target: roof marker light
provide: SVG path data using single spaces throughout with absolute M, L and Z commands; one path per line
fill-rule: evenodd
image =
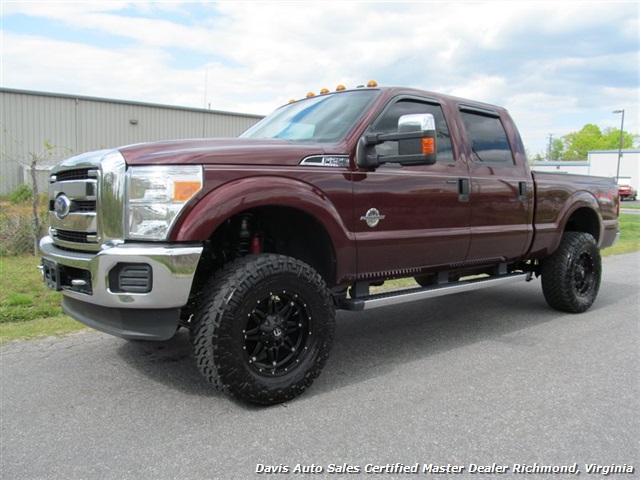
M 306 96 L 306 98 L 310 98 L 315 96 L 315 93 L 313 92 L 308 92 Z
M 326 94 L 330 92 L 328 88 L 325 87 L 320 90 L 320 94 Z
M 367 83 L 367 87 L 371 88 L 379 86 L 375 80 L 371 80 Z
M 336 87 L 336 91 L 341 91 L 346 90 L 346 87 L 343 85 L 341 84 Z

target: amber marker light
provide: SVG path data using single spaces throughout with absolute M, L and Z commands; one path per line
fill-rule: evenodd
M 422 138 L 422 154 L 427 155 L 435 153 L 435 145 L 434 138 L 426 137 L 427 138 Z
M 289 100 L 290 105 L 291 103 L 295 103 L 297 101 L 293 98 Z
M 341 91 L 346 90 L 346 87 L 343 85 L 341 84 L 336 87 L 336 91 Z
M 378 86 L 377 82 L 373 80 L 371 80 L 367 83 L 367 87 L 371 88 L 376 87 Z
M 201 182 L 193 181 L 174 181 L 174 201 L 184 202 L 190 199 L 195 193 L 199 191 L 202 185 Z
M 320 94 L 326 94 L 330 92 L 328 88 L 325 87 L 321 89 Z
M 315 96 L 315 93 L 313 92 L 308 92 L 306 96 L 306 98 L 310 98 Z

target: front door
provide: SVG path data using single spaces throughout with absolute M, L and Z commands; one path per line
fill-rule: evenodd
M 376 133 L 389 133 L 397 131 L 399 117 L 406 114 L 431 113 L 436 121 L 438 161 L 435 165 L 403 166 L 393 163 L 385 164 L 374 171 L 356 171 L 353 177 L 355 234 L 357 242 L 359 279 L 364 279 L 388 276 L 411 276 L 419 272 L 423 267 L 444 266 L 465 260 L 470 243 L 469 175 L 467 166 L 452 146 L 449 130 L 440 105 L 433 101 L 411 97 L 402 97 L 394 100 L 373 123 L 371 130 Z M 379 154 L 397 154 L 397 142 L 386 142 L 376 147 Z

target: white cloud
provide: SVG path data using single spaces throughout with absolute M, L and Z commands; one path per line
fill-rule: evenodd
M 0 85 L 8 87 L 201 107 L 209 103 L 213 109 L 265 114 L 290 99 L 342 83 L 351 87 L 375 78 L 381 84 L 404 85 L 468 97 L 507 106 L 519 124 L 528 148 L 533 152 L 544 151 L 549 132 L 560 137 L 571 127 L 604 119 L 615 108 L 628 108 L 628 129 L 637 128 L 638 80 L 638 10 L 632 3 L 556 2 L 240 2 L 4 2 Z

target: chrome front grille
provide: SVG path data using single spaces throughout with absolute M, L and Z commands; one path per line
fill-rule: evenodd
M 59 172 L 51 177 L 51 182 L 55 181 L 62 182 L 60 181 L 83 180 L 87 180 L 90 178 L 95 178 L 95 170 L 86 168 L 84 169 L 77 169 Z
M 95 200 L 72 200 L 70 207 L 70 212 L 84 212 L 86 213 L 91 212 L 95 212 L 97 203 Z M 55 209 L 55 200 L 50 200 L 49 205 L 49 211 L 54 213 Z
M 117 150 L 86 153 L 67 160 L 55 168 L 50 176 L 49 197 L 49 233 L 56 245 L 67 250 L 90 251 L 99 251 L 104 244 L 123 241 L 124 188 L 126 164 L 121 154 Z
M 83 168 L 57 171 L 50 177 L 49 202 L 50 233 L 58 245 L 70 248 L 77 248 L 83 250 L 98 250 L 97 203 L 99 169 Z
M 72 231 L 56 229 L 52 229 L 53 238 L 59 241 L 69 243 L 89 244 L 96 243 L 97 238 L 95 234 L 89 233 L 76 232 Z
M 95 212 L 97 203 L 95 200 L 79 200 L 77 201 L 73 201 L 71 205 L 71 212 Z

